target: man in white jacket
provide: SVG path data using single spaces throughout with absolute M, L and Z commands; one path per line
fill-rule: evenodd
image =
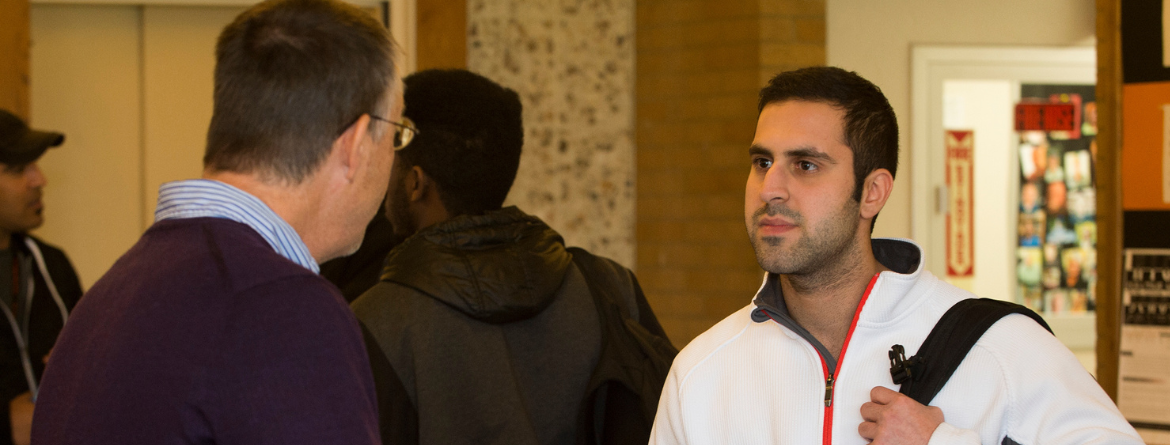
M 694 340 L 676 358 L 664 389 L 650 443 L 655 444 L 1036 444 L 1141 443 L 1141 439 L 1094 380 L 1067 349 L 1045 329 L 1027 316 L 1009 315 L 990 327 L 928 407 L 897 392 L 887 354 L 893 344 L 905 345 L 907 357 L 917 350 L 940 317 L 956 302 L 975 296 L 948 284 L 923 269 L 922 250 L 910 240 L 870 239 L 873 222 L 891 193 L 898 160 L 898 128 L 892 108 L 877 86 L 851 72 L 827 66 L 781 73 L 760 93 L 760 114 L 750 154 L 751 167 L 745 194 L 745 221 L 760 266 L 768 272 L 753 301 Z

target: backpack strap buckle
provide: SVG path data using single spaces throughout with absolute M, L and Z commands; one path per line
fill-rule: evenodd
M 894 345 L 888 353 L 891 365 L 891 375 L 895 384 L 902 384 L 910 380 L 915 380 L 921 376 L 922 368 L 922 361 L 916 357 L 906 358 L 903 345 Z

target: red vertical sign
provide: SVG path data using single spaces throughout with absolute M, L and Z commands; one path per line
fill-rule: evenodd
M 973 132 L 968 130 L 947 130 L 945 138 L 947 156 L 946 161 L 946 174 L 948 210 L 946 217 L 946 252 L 947 274 L 951 277 L 973 277 L 973 176 Z

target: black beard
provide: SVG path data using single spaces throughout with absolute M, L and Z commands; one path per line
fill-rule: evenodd
M 410 213 L 408 196 L 406 195 L 404 175 L 392 187 L 387 196 L 385 215 L 391 224 L 395 238 L 404 239 L 417 232 L 417 228 Z
M 750 239 L 760 267 L 769 272 L 779 274 L 812 275 L 831 268 L 850 247 L 856 245 L 856 228 L 860 217 L 859 210 L 859 203 L 850 199 L 843 208 L 828 217 L 818 227 L 809 227 L 799 213 L 782 204 L 765 206 L 753 213 L 752 224 L 749 228 Z M 764 214 L 771 216 L 779 215 L 789 218 L 801 228 L 802 234 L 799 238 L 765 237 L 757 237 L 758 221 Z M 790 247 L 787 253 L 780 253 L 780 247 L 785 243 L 789 243 Z M 816 229 L 811 234 L 809 229 Z

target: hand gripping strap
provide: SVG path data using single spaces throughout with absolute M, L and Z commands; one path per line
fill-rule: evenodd
M 904 348 L 900 345 L 894 345 L 890 352 L 891 374 L 896 384 L 901 384 L 900 392 L 927 406 L 947 382 L 983 333 L 1003 317 L 1014 313 L 1029 316 L 1051 333 L 1050 328 L 1038 314 L 1018 304 L 984 298 L 963 300 L 953 306 L 942 316 L 915 355 L 907 360 L 904 355 Z

